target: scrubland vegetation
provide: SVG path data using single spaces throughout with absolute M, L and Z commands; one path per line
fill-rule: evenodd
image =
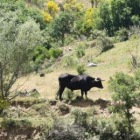
M 140 50 L 140 0 L 47 0 L 1 0 L 0 3 L 0 139 L 3 140 L 25 139 L 29 140 L 139 140 L 140 138 L 140 63 L 140 58 L 139 54 Z M 88 99 L 82 99 L 79 95 L 79 91 L 75 91 L 65 90 L 63 95 L 64 100 L 60 102 L 55 95 L 58 89 L 58 76 L 62 73 L 81 74 L 85 73 L 97 78 L 98 77 L 106 80 L 103 82 L 104 90 L 91 89 L 88 93 Z M 97 67 L 88 67 L 88 63 L 94 63 Z M 38 76 L 43 73 L 43 77 Z

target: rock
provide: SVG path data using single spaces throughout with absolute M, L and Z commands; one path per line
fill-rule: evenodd
M 40 77 L 45 77 L 45 75 L 46 74 L 42 73 L 41 72 Z
M 97 64 L 93 63 L 88 63 L 88 65 L 86 66 L 91 67 L 97 67 Z

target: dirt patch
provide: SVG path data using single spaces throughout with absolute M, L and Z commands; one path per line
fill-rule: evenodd
M 80 107 L 88 107 L 96 105 L 100 106 L 100 109 L 104 109 L 105 108 L 109 105 L 111 101 L 102 99 L 98 99 L 94 101 L 90 99 L 85 99 L 87 100 L 81 99 L 76 100 L 72 101 L 70 105 Z

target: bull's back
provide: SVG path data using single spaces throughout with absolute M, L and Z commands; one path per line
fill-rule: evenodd
M 73 77 L 75 77 L 75 75 L 71 75 L 66 73 L 65 74 L 61 74 L 58 79 L 59 81 L 60 86 L 69 86 L 70 82 Z
M 88 91 L 91 87 L 91 83 L 93 79 L 93 78 L 85 74 L 84 75 L 80 75 L 76 76 L 73 78 L 72 79 L 70 82 L 71 87 L 73 90 L 77 90 L 80 89 L 84 91 Z

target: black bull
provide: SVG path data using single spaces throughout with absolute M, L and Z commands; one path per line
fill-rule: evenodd
M 89 91 L 92 87 L 103 88 L 102 81 L 104 81 L 99 78 L 94 78 L 90 76 L 85 74 L 76 76 L 75 75 L 67 74 L 61 74 L 58 79 L 59 81 L 59 89 L 57 93 L 58 96 L 59 94 L 59 99 L 62 100 L 62 94 L 64 90 L 66 87 L 72 91 L 75 90 L 81 90 L 81 95 L 83 99 L 83 97 L 84 92 L 87 99 L 87 91 Z

